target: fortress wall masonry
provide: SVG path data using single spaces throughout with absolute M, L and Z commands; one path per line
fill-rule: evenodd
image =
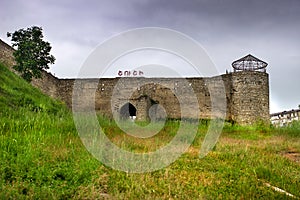
M 232 74 L 232 91 L 231 116 L 234 120 L 242 124 L 250 124 L 258 120 L 258 119 L 269 120 L 270 116 L 269 107 L 269 79 L 267 73 L 257 72 L 237 72 Z
M 143 113 L 141 116 L 137 113 L 137 117 L 143 119 L 147 118 L 147 112 L 142 110 L 148 109 L 149 105 L 139 103 L 144 96 L 161 105 L 166 111 L 169 118 L 198 118 L 196 117 L 204 118 L 219 117 L 218 112 L 226 112 L 226 120 L 233 120 L 240 124 L 251 124 L 260 120 L 269 121 L 269 99 L 268 74 L 261 72 L 237 72 L 210 78 L 189 78 L 185 79 L 179 78 L 125 78 L 86 79 L 78 79 L 76 80 L 82 93 L 76 104 L 83 109 L 87 109 L 94 106 L 96 110 L 108 116 L 112 116 L 113 112 L 118 112 L 121 108 L 121 106 L 129 102 L 137 108 L 137 112 Z M 57 97 L 66 102 L 70 108 L 72 104 L 73 87 L 75 79 L 60 79 L 57 90 L 59 92 Z M 200 111 L 199 116 L 195 116 L 195 108 L 191 102 L 193 101 L 192 97 L 185 94 L 186 87 L 191 86 L 197 98 Z M 221 110 L 217 110 L 222 107 L 218 105 L 218 93 L 221 93 L 222 88 L 219 82 L 221 79 L 224 83 L 226 107 Z M 185 111 L 186 114 L 182 116 L 178 99 L 174 94 L 174 91 L 184 97 L 186 102 Z M 211 94 L 217 99 L 215 104 L 216 112 L 212 114 L 212 109 Z M 207 84 L 212 84 L 211 91 L 209 91 Z M 132 94 L 127 98 L 119 98 L 127 96 L 125 94 Z M 116 99 L 112 97 L 114 91 Z
M 0 62 L 8 66 L 13 66 L 14 64 L 15 63 L 13 54 L 14 50 L 13 48 L 4 42 L 0 39 Z
M 268 74 L 264 72 L 246 71 L 231 73 L 209 78 L 207 77 L 203 78 L 199 77 L 195 78 L 135 78 L 104 78 L 99 80 L 95 79 L 58 79 L 51 74 L 46 72 L 42 73 L 42 79 L 33 79 L 32 84 L 46 94 L 52 97 L 62 100 L 71 108 L 73 103 L 82 109 L 89 109 L 93 108 L 105 115 L 110 116 L 115 112 L 119 112 L 122 106 L 128 102 L 137 108 L 137 119 L 148 119 L 148 110 L 153 103 L 161 105 L 165 110 L 169 118 L 198 118 L 207 118 L 218 117 L 220 113 L 225 112 L 227 120 L 232 120 L 240 124 L 252 124 L 260 120 L 269 122 L 269 79 Z M 0 61 L 11 68 L 14 64 L 13 53 L 14 49 L 0 39 Z M 81 92 L 77 94 L 79 98 L 74 103 L 72 101 L 74 85 L 75 81 Z M 175 94 L 184 97 L 185 109 L 182 114 L 179 101 Z M 196 101 L 187 93 L 188 87 L 192 88 L 197 98 Z M 199 104 L 199 116 L 195 115 L 195 109 L 193 102 Z M 225 109 L 221 106 L 224 100 L 226 104 Z M 129 98 L 124 98 L 125 94 L 131 94 Z M 225 91 L 219 81 L 223 81 Z M 212 102 L 213 104 L 216 109 L 212 112 Z M 222 92 L 225 92 L 225 98 L 222 98 Z M 158 110 L 156 116 L 162 116 Z M 115 98 L 111 98 L 114 93 Z

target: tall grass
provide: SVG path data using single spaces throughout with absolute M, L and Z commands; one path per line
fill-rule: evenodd
M 0 198 L 7 199 L 33 198 L 46 199 L 64 199 L 68 198 L 83 199 L 101 199 L 105 198 L 130 199 L 167 199 L 171 198 L 186 199 L 234 199 L 238 198 L 251 199 L 286 199 L 285 195 L 264 186 L 264 181 L 285 190 L 299 197 L 300 177 L 300 169 L 298 164 L 284 157 L 282 153 L 291 148 L 297 149 L 300 153 L 299 137 L 289 141 L 289 137 L 275 131 L 267 134 L 257 131 L 248 131 L 247 128 L 235 127 L 241 131 L 242 136 L 238 136 L 238 131 L 227 132 L 222 135 L 215 149 L 202 159 L 198 157 L 199 147 L 205 135 L 205 127 L 201 126 L 197 137 L 199 141 L 194 143 L 188 151 L 175 162 L 165 169 L 149 173 L 139 174 L 129 174 L 117 171 L 104 166 L 91 156 L 85 149 L 76 133 L 71 114 L 67 112 L 54 114 L 42 112 L 35 112 L 22 107 L 14 116 L 7 112 L 6 117 L 1 117 L 0 159 L 1 163 L 0 170 Z M 168 135 L 168 131 L 176 130 L 177 123 L 169 121 L 161 134 L 144 141 L 124 135 L 118 128 L 114 122 L 108 119 L 102 118 L 100 123 L 105 124 L 106 133 L 114 143 L 129 151 L 144 152 L 155 150 L 173 137 Z M 158 142 L 156 148 L 151 149 L 154 143 Z M 254 139 L 246 134 L 252 134 L 256 135 Z M 28 116 L 23 118 L 18 116 Z
M 176 161 L 166 168 L 153 172 L 138 174 L 131 174 L 114 170 L 102 164 L 90 155 L 82 144 L 74 125 L 72 115 L 62 103 L 48 98 L 14 75 L 0 65 L 0 108 L 0 199 L 143 199 L 285 199 L 289 197 L 264 185 L 265 182 L 282 189 L 300 198 L 300 164 L 285 156 L 286 151 L 300 152 L 299 123 L 295 123 L 288 127 L 279 129 L 259 126 L 248 127 L 234 126 L 226 124 L 216 147 L 203 159 L 199 158 L 200 146 L 206 134 L 209 121 L 203 121 L 200 125 L 194 142 L 187 152 Z M 135 152 L 150 152 L 160 148 L 171 140 L 175 135 L 179 125 L 179 121 L 167 121 L 161 131 L 156 135 L 150 138 L 144 139 L 129 136 L 120 129 L 113 120 L 99 116 L 99 121 L 109 139 L 121 148 Z

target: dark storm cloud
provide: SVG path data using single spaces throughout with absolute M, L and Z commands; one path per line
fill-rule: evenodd
M 153 23 L 153 19 L 160 23 L 167 23 L 167 25 L 176 25 L 176 23 L 184 22 L 188 25 L 191 24 L 195 25 L 200 24 L 206 25 L 208 27 L 221 27 L 222 29 L 236 31 L 246 30 L 251 32 L 251 30 L 258 31 L 257 29 L 263 30 L 274 25 L 280 24 L 281 28 L 296 24 L 299 16 L 299 1 L 268 1 L 264 0 L 260 1 L 256 1 L 226 0 L 227 1 L 195 0 L 184 1 L 178 0 L 166 1 L 154 0 L 150 0 L 136 6 L 137 13 L 140 17 L 135 20 L 141 23 L 144 21 L 148 23 Z
M 300 93 L 298 93 L 300 69 L 300 39 L 299 35 L 300 29 L 300 0 L 249 0 L 245 1 L 239 0 L 135 0 L 128 1 L 118 0 L 95 0 L 91 1 L 81 0 L 42 1 L 34 0 L 30 1 L 20 0 L 2 0 L 0 4 L 1 11 L 0 16 L 0 38 L 8 42 L 6 32 L 28 27 L 34 25 L 42 26 L 47 39 L 51 42 L 57 60 L 51 71 L 62 77 L 74 77 L 83 62 L 91 51 L 101 42 L 115 34 L 133 28 L 148 26 L 166 27 L 180 31 L 190 36 L 203 45 L 221 73 L 230 68 L 231 62 L 249 53 L 253 54 L 269 63 L 268 71 L 270 75 L 271 102 L 273 111 L 277 110 L 275 104 L 281 109 L 295 108 L 300 102 Z
M 225 67 L 230 69 L 230 64 L 233 60 L 250 53 L 269 62 L 270 82 L 272 110 L 275 111 L 277 106 L 281 109 L 288 109 L 295 108 L 300 102 L 300 94 L 298 93 L 300 69 L 300 38 L 298 35 L 300 31 L 300 1 L 293 0 L 289 1 L 236 1 L 229 0 L 225 1 L 147 1 L 145 4 L 139 5 L 139 15 L 144 16 L 140 18 L 139 23 L 143 24 L 142 19 L 152 25 L 158 22 L 162 25 L 166 25 L 172 28 L 185 32 L 198 40 L 208 51 L 220 70 L 223 71 Z

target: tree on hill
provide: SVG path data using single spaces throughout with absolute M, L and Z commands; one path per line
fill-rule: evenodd
M 17 71 L 21 73 L 21 75 L 25 80 L 29 82 L 34 78 L 41 78 L 41 74 L 42 70 L 49 69 L 49 64 L 54 64 L 55 60 L 54 56 L 50 54 L 51 48 L 50 43 L 43 40 L 42 27 L 33 26 L 25 30 L 23 29 L 18 30 L 13 33 L 7 33 L 7 37 L 11 37 L 11 41 L 13 42 L 12 46 L 18 48 L 14 53 L 16 64 L 13 68 Z

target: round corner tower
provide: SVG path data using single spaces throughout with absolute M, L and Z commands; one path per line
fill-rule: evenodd
M 232 73 L 232 83 L 231 92 L 232 96 L 231 109 L 231 119 L 239 124 L 247 125 L 256 123 L 260 121 L 269 122 L 269 78 L 266 72 L 267 63 L 249 54 L 241 59 L 237 60 L 232 63 L 232 67 L 234 68 L 234 73 Z

